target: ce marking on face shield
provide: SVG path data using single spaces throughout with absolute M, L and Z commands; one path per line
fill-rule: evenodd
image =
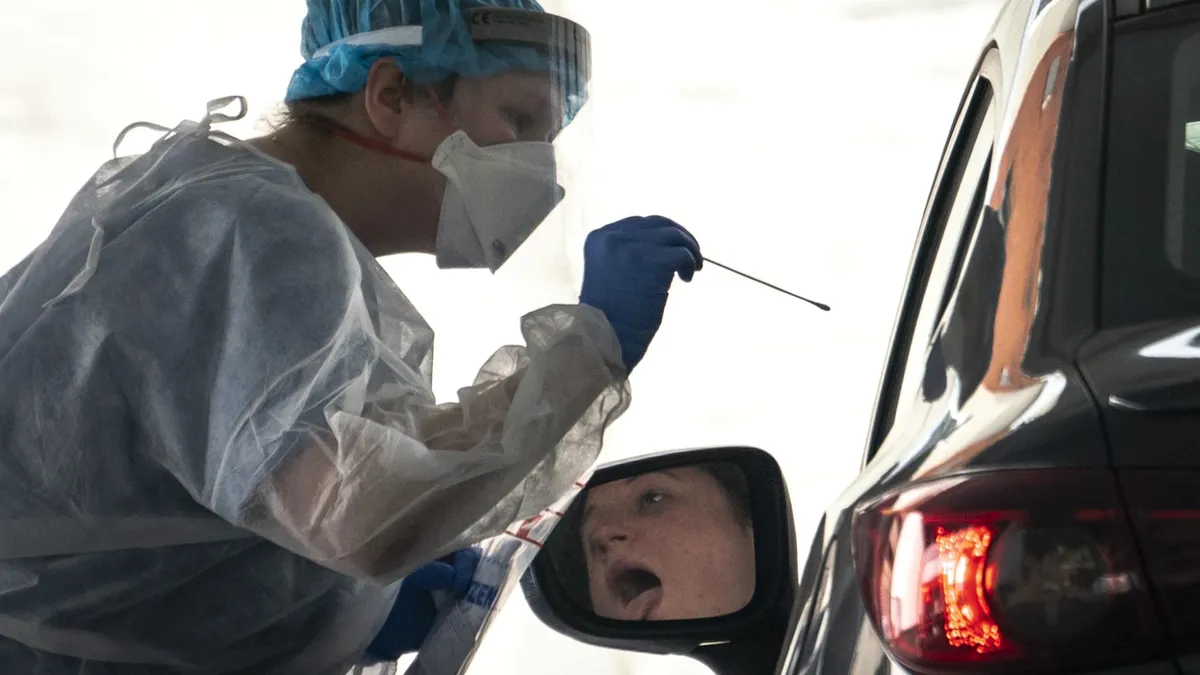
M 569 43 L 585 39 L 586 31 L 580 26 L 564 18 L 539 12 L 514 9 L 477 9 L 466 12 L 466 18 L 469 25 L 472 39 L 478 41 L 496 41 L 517 42 L 545 46 L 554 46 L 564 42 Z
M 480 12 L 476 12 L 471 16 L 469 21 L 471 26 L 482 27 L 491 26 L 493 23 L 492 15 L 490 11 L 484 11 Z
M 469 12 L 468 21 L 473 28 L 488 28 L 502 26 L 525 28 L 540 28 L 549 24 L 554 18 L 543 14 L 519 10 L 509 11 L 485 9 Z

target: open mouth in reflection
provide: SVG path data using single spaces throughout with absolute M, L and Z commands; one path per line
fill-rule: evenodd
M 609 586 L 621 603 L 625 620 L 648 620 L 661 603 L 663 595 L 662 582 L 658 576 L 647 568 L 633 565 L 618 565 L 609 574 Z

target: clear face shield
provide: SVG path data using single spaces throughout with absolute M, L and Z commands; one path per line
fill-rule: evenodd
M 545 138 L 474 147 L 473 141 L 448 139 L 433 159 L 434 167 L 448 176 L 440 237 L 447 232 L 445 219 L 461 208 L 469 218 L 476 241 L 468 242 L 466 258 L 479 255 L 484 264 L 456 264 L 439 249 L 440 267 L 486 267 L 531 284 L 560 283 L 572 277 L 568 242 L 577 242 L 589 224 L 585 220 L 589 189 L 584 179 L 593 139 L 588 87 L 591 75 L 589 33 L 581 26 L 560 16 L 524 10 L 481 8 L 465 11 L 474 45 L 487 59 L 501 59 L 519 66 L 482 80 L 482 88 L 497 87 L 486 95 L 485 114 L 503 113 L 519 131 Z M 537 515 L 510 525 L 506 532 L 478 544 L 482 557 L 466 597 L 444 606 L 432 631 L 405 675 L 465 674 L 495 617 L 589 475 L 588 470 L 568 493 Z M 459 164 L 454 155 L 480 157 Z
M 477 8 L 463 12 L 480 59 L 507 66 L 494 75 L 472 80 L 470 86 L 479 91 L 479 114 L 502 123 L 518 140 L 488 144 L 489 139 L 459 134 L 447 140 L 433 159 L 434 167 L 449 179 L 439 229 L 438 265 L 443 268 L 484 267 L 496 272 L 502 265 L 513 269 L 513 275 L 565 281 L 571 274 L 566 241 L 577 238 L 587 225 L 584 220 L 588 189 L 584 181 L 586 160 L 593 140 L 588 88 L 590 79 L 590 36 L 582 26 L 562 17 L 534 11 L 494 8 Z

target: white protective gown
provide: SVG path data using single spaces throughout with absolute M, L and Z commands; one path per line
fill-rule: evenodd
M 500 349 L 455 403 L 436 405 L 430 387 L 432 331 L 375 260 L 293 169 L 209 128 L 207 119 L 182 125 L 142 156 L 108 162 L 77 195 L 47 241 L 0 280 L 0 672 L 33 675 L 267 674 L 339 675 L 351 668 L 384 619 L 403 577 L 420 565 L 490 536 L 549 505 L 597 458 L 604 430 L 629 404 L 617 338 L 601 313 L 587 306 L 549 306 L 521 319 L 527 345 Z

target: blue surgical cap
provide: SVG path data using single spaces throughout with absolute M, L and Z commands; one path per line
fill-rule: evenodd
M 371 66 L 381 58 L 391 58 L 411 81 L 419 85 L 433 84 L 453 75 L 485 77 L 516 69 L 539 71 L 556 70 L 573 65 L 557 63 L 537 48 L 518 44 L 494 42 L 474 42 L 465 15 L 466 10 L 489 7 L 544 12 L 537 0 L 307 0 L 308 12 L 302 26 L 302 53 L 305 61 L 292 76 L 285 100 L 291 102 L 312 98 L 360 91 L 365 87 Z M 405 46 L 335 43 L 358 34 L 401 26 L 422 26 L 422 40 L 420 46 Z M 586 99 L 586 73 L 567 73 L 561 79 L 582 85 L 567 93 L 566 113 L 569 121 Z M 316 56 L 317 51 L 334 44 L 327 54 Z

